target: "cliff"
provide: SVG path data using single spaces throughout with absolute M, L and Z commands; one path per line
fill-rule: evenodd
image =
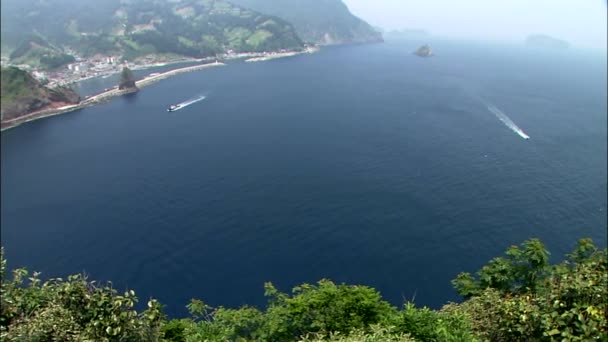
M 306 41 L 324 45 L 351 43 L 383 42 L 382 34 L 366 22 L 352 14 L 344 3 L 340 0 L 284 0 L 280 1 L 270 0 L 232 0 L 232 2 L 251 9 L 279 17 L 292 23 L 295 27 L 299 36 Z
M 30 113 L 49 108 L 67 106 L 65 105 L 76 104 L 80 102 L 80 96 L 71 89 L 66 87 L 49 88 L 44 86 L 27 72 L 14 67 L 1 68 L 1 84 L 0 91 L 1 95 L 0 110 L 0 116 L 2 121 L 12 119 Z

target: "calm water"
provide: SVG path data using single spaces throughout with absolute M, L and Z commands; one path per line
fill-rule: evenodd
M 579 237 L 593 237 L 599 245 L 606 245 L 607 138 L 606 75 L 605 57 L 573 50 L 555 54 L 512 47 L 438 41 L 432 44 L 438 56 L 426 60 L 411 55 L 418 42 L 403 42 L 325 49 L 319 54 L 256 64 L 244 63 L 177 76 L 144 89 L 140 93 L 84 110 L 24 125 L 1 134 L 1 231 L 10 266 L 24 266 L 52 277 L 85 271 L 94 279 L 113 281 L 117 289 L 134 288 L 143 300 L 153 295 L 167 305 L 169 315 L 184 315 L 184 305 L 194 296 L 216 306 L 264 305 L 263 282 L 270 281 L 286 292 L 296 284 L 324 279 L 374 286 L 396 306 L 415 295 L 416 303 L 435 307 L 458 298 L 449 281 L 461 271 L 474 271 L 509 246 L 534 236 L 544 240 L 556 259 L 569 252 Z M 481 101 L 497 107 L 532 137 L 528 142 L 506 127 Z M 207 99 L 174 113 L 165 112 L 167 106 L 203 93 Z

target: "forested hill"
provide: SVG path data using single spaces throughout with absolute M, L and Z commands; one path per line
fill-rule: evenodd
M 24 114 L 44 109 L 50 106 L 56 105 L 60 106 L 79 103 L 80 97 L 72 89 L 64 87 L 48 88 L 43 85 L 26 71 L 14 67 L 2 68 L 0 70 L 1 79 L 0 90 L 1 101 L 0 102 L 0 117 L 3 122 Z
M 306 41 L 326 45 L 348 43 L 378 42 L 383 40 L 382 35 L 370 25 L 350 12 L 347 6 L 340 0 L 230 0 L 234 3 L 260 12 L 278 16 L 294 24 L 300 37 Z
M 38 61 L 44 56 L 60 56 L 69 49 L 87 55 L 117 53 L 133 58 L 148 53 L 173 53 L 195 57 L 211 56 L 228 50 L 241 51 L 263 51 L 300 48 L 304 46 L 291 24 L 284 20 L 243 8 L 223 0 L 102 0 L 3 0 L 1 15 L 2 49 L 4 55 L 9 55 L 14 63 Z

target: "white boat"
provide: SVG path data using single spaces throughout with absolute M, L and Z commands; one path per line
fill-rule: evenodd
M 176 105 L 171 105 L 167 110 L 168 112 L 172 112 L 177 110 L 181 108 L 183 106 L 180 104 Z

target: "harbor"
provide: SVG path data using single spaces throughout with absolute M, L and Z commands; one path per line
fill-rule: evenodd
M 74 111 L 103 102 L 117 96 L 120 96 L 137 91 L 132 89 L 119 90 L 117 86 L 99 94 L 86 98 L 77 104 L 58 107 L 48 108 L 15 118 L 3 121 L 1 131 L 6 130 L 27 122 L 62 114 Z M 167 78 L 180 74 L 215 67 L 225 66 L 226 64 L 216 61 L 217 62 L 191 66 L 175 69 L 161 73 L 155 73 L 135 82 L 137 88 L 143 88 Z

